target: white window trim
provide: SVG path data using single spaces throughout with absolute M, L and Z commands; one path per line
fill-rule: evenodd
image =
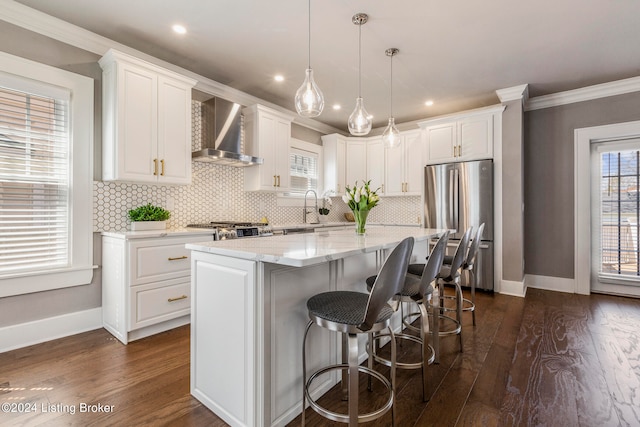
M 300 140 L 295 138 L 290 138 L 290 148 L 293 148 L 313 153 L 318 156 L 318 188 L 323 189 L 323 146 Z M 277 207 L 304 207 L 304 198 L 301 196 L 287 195 L 279 194 L 277 198 Z M 321 194 L 318 194 L 318 201 L 321 197 Z
M 574 229 L 575 240 L 574 245 L 574 287 L 575 293 L 587 295 L 591 294 L 591 218 L 592 211 L 591 200 L 591 143 L 617 139 L 640 137 L 640 121 L 629 122 L 575 129 L 574 134 L 574 214 L 575 218 Z
M 57 269 L 3 276 L 0 280 L 0 297 L 10 296 L 75 286 L 89 284 L 93 276 L 93 247 L 92 224 L 93 200 L 92 188 L 93 166 L 94 86 L 93 79 L 53 67 L 8 54 L 0 51 L 0 71 L 67 89 L 71 91 L 70 120 L 72 171 L 71 169 L 70 210 L 72 228 L 71 249 L 71 268 Z

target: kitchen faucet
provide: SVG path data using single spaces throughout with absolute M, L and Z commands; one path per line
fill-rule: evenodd
M 303 219 L 303 223 L 307 224 L 307 216 L 308 212 L 307 203 L 307 195 L 309 192 L 313 193 L 315 202 L 315 211 L 317 215 L 318 210 L 317 193 L 313 190 L 309 189 L 305 194 L 304 198 Z M 312 223 L 314 223 L 314 224 L 319 222 L 317 221 Z

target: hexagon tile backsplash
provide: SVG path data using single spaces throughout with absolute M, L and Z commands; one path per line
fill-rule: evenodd
M 130 223 L 127 216 L 129 210 L 141 205 L 150 203 L 162 206 L 171 211 L 172 215 L 168 222 L 168 228 L 179 228 L 191 223 L 199 223 L 211 221 L 259 221 L 265 214 L 272 224 L 285 224 L 300 223 L 302 219 L 302 208 L 278 206 L 276 193 L 243 192 L 243 168 L 197 162 L 192 162 L 192 184 L 185 186 L 161 186 L 141 184 L 126 184 L 114 182 L 93 181 L 94 191 L 94 232 L 128 230 Z M 369 222 L 403 224 L 418 224 L 420 214 L 420 196 L 383 198 L 377 207 L 372 210 L 369 216 Z M 339 196 L 332 199 L 333 205 L 327 218 L 329 222 L 344 221 L 343 213 L 350 211 Z M 200 135 L 200 104 L 194 100 L 192 109 L 193 125 L 193 146 L 199 145 Z

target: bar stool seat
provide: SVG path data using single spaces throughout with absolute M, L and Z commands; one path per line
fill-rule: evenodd
M 390 324 L 394 310 L 387 302 L 401 290 L 415 240 L 409 237 L 400 242 L 391 252 L 384 263 L 369 294 L 351 291 L 336 291 L 317 294 L 307 301 L 309 320 L 304 333 L 302 353 L 303 383 L 302 410 L 302 425 L 305 426 L 305 410 L 307 400 L 312 409 L 323 417 L 335 421 L 346 423 L 351 427 L 355 427 L 360 423 L 374 420 L 391 411 L 393 426 L 396 422 L 395 407 L 395 366 L 396 351 L 394 334 Z M 310 329 L 313 324 L 343 334 L 343 363 L 326 366 L 313 372 L 307 380 L 306 355 L 306 342 Z M 348 414 L 344 414 L 331 411 L 321 406 L 317 401 L 313 400 L 309 390 L 313 381 L 320 375 L 333 370 L 347 371 Z M 387 329 L 391 339 L 391 359 L 390 380 L 373 369 L 373 358 L 369 358 L 367 368 L 358 364 L 358 334 L 369 334 L 369 344 L 371 346 L 373 333 Z M 360 414 L 358 408 L 359 372 L 363 372 L 370 377 L 374 377 L 383 383 L 389 391 L 389 397 L 382 407 L 365 414 Z

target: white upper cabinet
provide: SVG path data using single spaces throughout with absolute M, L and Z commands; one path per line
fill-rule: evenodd
M 385 176 L 384 195 L 389 196 L 406 196 L 421 195 L 421 181 L 423 165 L 423 147 L 421 133 L 420 131 L 407 131 L 400 134 L 401 142 L 400 146 L 392 149 L 385 149 Z
M 486 108 L 424 121 L 419 123 L 424 133 L 426 141 L 426 164 L 431 164 L 474 160 L 492 158 L 496 118 L 504 110 L 503 106 Z
M 173 184 L 186 185 L 191 183 L 191 90 L 196 81 L 111 49 L 99 62 L 103 70 L 103 107 L 102 178 L 106 181 L 136 182 L 166 185 Z
M 380 136 L 368 138 L 367 145 L 367 179 L 371 180 L 370 187 L 374 190 L 379 189 L 377 194 L 381 196 L 385 195 L 384 189 L 385 171 L 385 150 L 383 144 L 382 137 Z
M 244 191 L 260 191 L 283 192 L 289 190 L 289 158 L 292 115 L 280 112 L 261 105 L 253 105 L 242 110 L 245 117 L 245 150 L 247 154 L 263 158 L 264 162 L 262 165 L 246 167 L 244 173 Z
M 351 188 L 355 186 L 361 186 L 368 180 L 367 167 L 367 144 L 365 140 L 356 140 L 352 139 L 347 141 L 346 146 L 346 168 L 345 172 L 346 180 L 345 184 Z
M 321 137 L 323 143 L 324 181 L 324 191 L 334 190 L 337 195 L 343 195 L 345 190 L 346 176 L 346 137 L 336 134 L 330 134 Z
M 335 134 L 323 136 L 325 190 L 332 189 L 338 189 L 338 194 L 343 195 L 345 186 L 363 185 L 367 181 L 371 181 L 370 186 L 373 190 L 377 189 L 380 196 L 408 196 L 421 194 L 421 185 L 424 153 L 421 133 L 418 129 L 400 133 L 401 143 L 400 147 L 393 149 L 384 149 L 382 136 L 377 136 L 365 138 L 355 137 L 346 137 Z

